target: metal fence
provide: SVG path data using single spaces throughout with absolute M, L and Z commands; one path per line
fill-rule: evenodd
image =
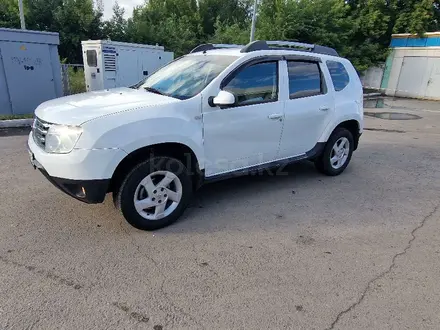
M 61 74 L 62 78 L 63 94 L 64 96 L 85 92 L 86 90 L 85 80 L 84 73 L 84 66 L 81 64 L 61 64 Z

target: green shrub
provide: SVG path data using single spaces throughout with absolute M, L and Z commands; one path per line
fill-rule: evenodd
M 68 73 L 70 90 L 70 94 L 74 94 L 86 92 L 85 78 L 84 74 L 84 70 L 83 68 L 79 68 L 69 67 L 68 69 Z

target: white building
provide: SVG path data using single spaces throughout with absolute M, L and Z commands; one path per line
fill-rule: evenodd
M 431 32 L 426 34 L 422 38 L 416 35 L 406 34 L 393 34 L 391 44 L 391 52 L 386 62 L 381 84 L 381 88 L 388 96 L 395 96 L 436 100 L 440 100 L 440 32 Z

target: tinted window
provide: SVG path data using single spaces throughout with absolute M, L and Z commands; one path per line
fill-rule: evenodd
M 288 61 L 289 87 L 290 99 L 305 97 L 322 94 L 324 90 L 323 85 L 321 81 L 321 75 L 318 63 L 308 62 L 304 62 Z
M 278 67 L 277 62 L 267 62 L 263 63 L 258 63 L 245 68 L 237 73 L 232 80 L 222 89 L 231 92 L 236 98 L 236 105 L 245 105 L 266 102 L 276 101 L 278 98 Z
M 327 66 L 330 72 L 334 87 L 336 91 L 340 91 L 342 90 L 348 85 L 349 81 L 349 76 L 343 64 L 339 62 L 333 61 L 327 61 Z
M 97 67 L 97 54 L 96 50 L 88 50 L 86 51 L 87 63 L 89 67 Z

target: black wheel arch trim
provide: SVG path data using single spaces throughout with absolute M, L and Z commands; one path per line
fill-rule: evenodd
M 342 127 L 348 130 L 352 133 L 354 141 L 354 146 L 353 151 L 357 150 L 359 143 L 360 138 L 362 134 L 360 131 L 361 124 L 358 120 L 353 118 L 354 119 L 348 119 L 341 122 L 336 125 L 329 137 L 329 139 L 331 135 L 337 128 Z M 350 123 L 354 123 L 352 122 L 356 122 L 357 126 L 356 130 L 350 128 Z

